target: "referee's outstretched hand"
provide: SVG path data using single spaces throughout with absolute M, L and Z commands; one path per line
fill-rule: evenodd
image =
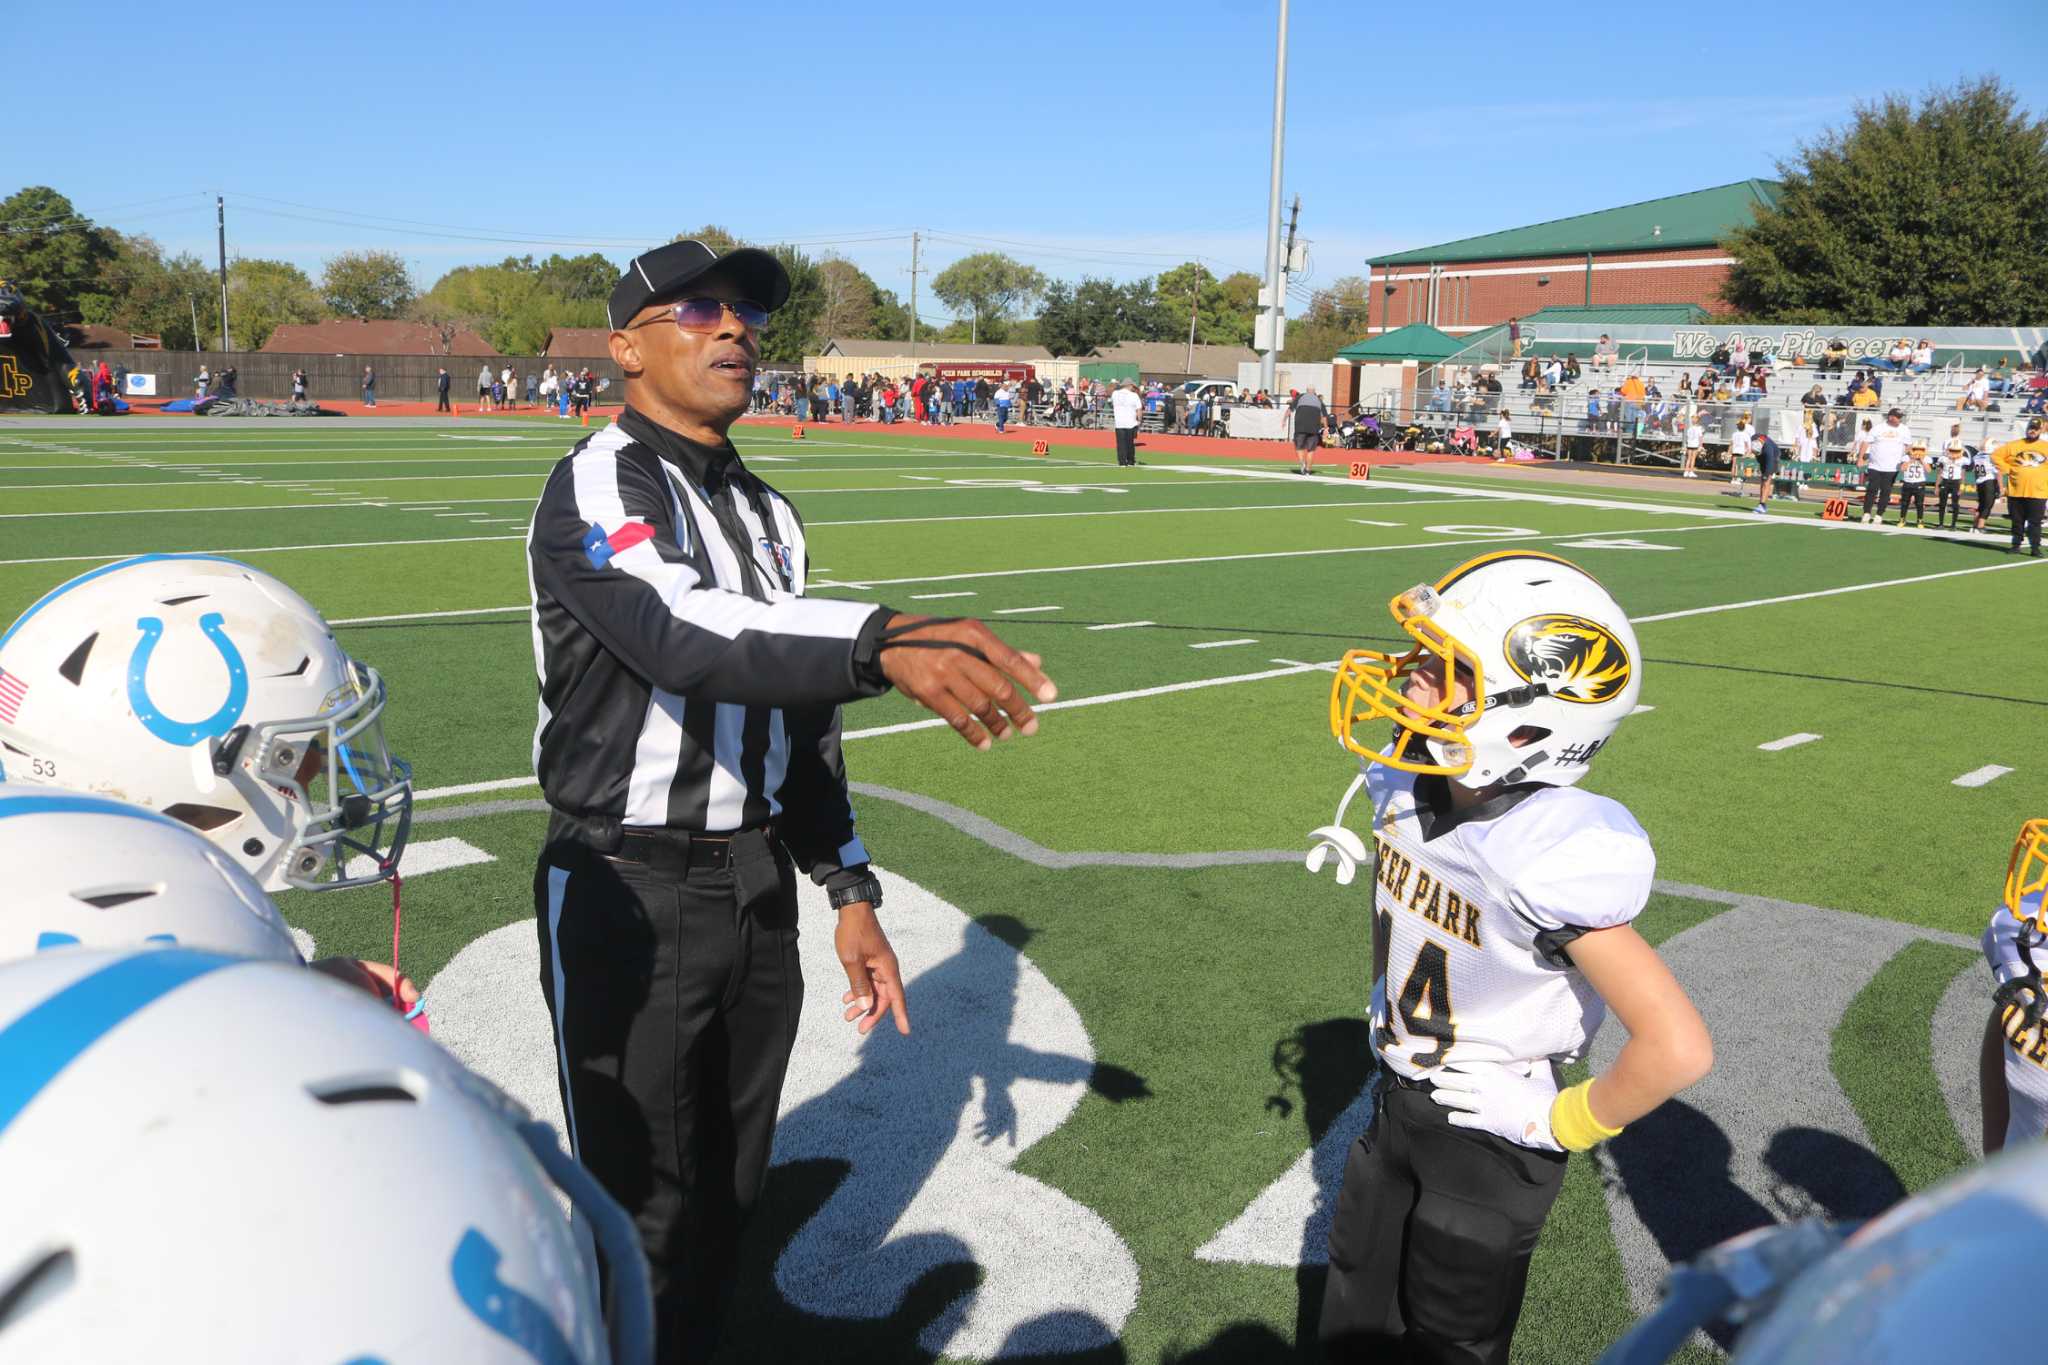
M 879 660 L 884 675 L 899 692 L 943 718 L 961 737 L 979 750 L 989 750 L 993 740 L 1035 734 L 1038 722 L 1024 694 L 1048 703 L 1057 697 L 1057 687 L 1042 673 L 1040 656 L 1015 650 L 978 620 L 941 620 L 899 613 L 889 620 Z

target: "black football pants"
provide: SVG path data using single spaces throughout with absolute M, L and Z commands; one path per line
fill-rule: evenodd
M 737 835 L 724 866 L 709 865 L 700 854 L 632 861 L 598 853 L 557 815 L 534 878 L 542 984 L 556 1032 L 560 1081 L 573 1153 L 635 1219 L 648 1260 L 656 1312 L 657 1362 L 708 1361 L 732 1294 L 739 1235 L 762 1188 L 785 1070 L 796 1036 L 802 997 L 794 871 L 786 853 L 764 834 Z
M 1864 481 L 1863 514 L 1882 518 L 1888 510 L 1892 488 L 1897 476 L 1896 471 L 1880 471 L 1866 468 L 1863 477 Z
M 2008 509 L 2012 527 L 2011 549 L 2020 549 L 2023 538 L 2027 540 L 2036 555 L 2041 551 L 2044 504 L 2048 504 L 2048 499 L 2016 497 L 2008 496 Z
M 1134 465 L 1136 461 L 1136 444 L 1137 428 L 1115 427 L 1115 438 L 1118 466 Z
M 1522 1303 L 1531 1255 L 1565 1172 L 1565 1155 L 1528 1149 L 1489 1134 L 1454 1127 L 1425 1091 L 1380 1083 L 1373 1122 L 1351 1148 L 1329 1238 L 1329 1270 L 1318 1332 L 1327 1361 L 1392 1365 L 1403 1362 L 1493 1365 L 1506 1362 Z

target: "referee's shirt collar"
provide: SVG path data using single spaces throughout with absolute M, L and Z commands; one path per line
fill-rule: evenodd
M 632 439 L 653 449 L 657 454 L 680 468 L 691 481 L 704 488 L 711 489 L 723 484 L 733 471 L 744 467 L 729 440 L 717 446 L 701 444 L 660 425 L 629 406 L 619 418 L 619 424 Z

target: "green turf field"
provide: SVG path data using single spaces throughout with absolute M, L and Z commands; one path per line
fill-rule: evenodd
M 1359 483 L 1169 454 L 1120 471 L 1105 451 L 1061 448 L 1039 458 L 956 431 L 906 438 L 814 427 L 800 444 L 780 429 L 739 429 L 739 448 L 807 517 L 814 592 L 980 618 L 1045 659 L 1062 692 L 1036 737 L 981 755 L 893 695 L 848 710 L 846 751 L 866 840 L 887 872 L 915 883 L 1026 958 L 1076 1014 L 1100 1073 L 1089 1094 L 1014 1155 L 1014 1173 L 1099 1221 L 1134 1269 L 1135 1302 L 1111 1309 L 1032 1293 L 1030 1265 L 977 1268 L 971 1208 L 940 1218 L 960 1247 L 919 1260 L 887 1307 L 852 1315 L 810 1311 L 776 1266 L 846 1171 L 820 1160 L 779 1167 L 755 1236 L 736 1359 L 932 1359 L 964 1302 L 1027 1300 L 1007 1341 L 965 1352 L 1134 1361 L 1287 1359 L 1321 1289 L 1289 1198 L 1322 1199 L 1366 1070 L 1367 896 L 1286 861 L 1330 815 L 1353 769 L 1323 722 L 1331 665 L 1354 642 L 1391 639 L 1386 599 L 1484 549 L 1527 544 L 1568 556 L 1604 579 L 1635 619 L 1645 658 L 1644 706 L 1603 753 L 1589 785 L 1628 804 L 1656 841 L 1662 890 L 1645 917 L 1716 1028 L 1718 1070 L 1697 1092 L 1593 1157 L 1577 1158 L 1540 1250 L 1515 1355 L 1530 1362 L 1587 1360 L 1647 1302 L 1662 1262 L 1769 1217 L 1863 1211 L 1935 1179 L 1975 1151 L 1975 1123 L 1959 1120 L 1976 1057 L 1949 1055 L 1986 1006 L 1968 948 L 1993 904 L 2013 830 L 2048 809 L 2048 562 L 2007 558 L 2000 541 L 1896 535 L 1818 521 L 1818 503 L 1760 518 L 1735 501 L 1423 467 Z M 306 594 L 392 686 L 387 733 L 417 771 L 421 842 L 458 839 L 490 860 L 407 879 L 407 971 L 425 981 L 488 931 L 527 920 L 539 829 L 529 764 L 535 693 L 521 540 L 540 480 L 578 432 L 541 419 L 450 424 L 0 424 L 0 622 L 94 564 L 141 551 L 215 551 L 245 558 Z M 388 953 L 389 895 L 358 891 L 288 898 L 285 911 L 329 952 Z M 912 1015 L 942 1050 L 948 1005 L 911 981 Z M 990 1071 L 951 1110 L 1001 1111 Z

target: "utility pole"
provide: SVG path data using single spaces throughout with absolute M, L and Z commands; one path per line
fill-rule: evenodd
M 971 328 L 971 344 L 978 344 L 978 301 L 971 300 L 971 306 L 973 310 Z
M 912 263 L 910 269 L 911 280 L 910 303 L 909 353 L 913 363 L 915 359 L 917 328 L 917 280 L 919 273 L 919 234 L 914 231 L 912 238 Z
M 1289 0 L 1279 0 L 1278 29 L 1272 129 L 1272 144 L 1265 281 L 1267 302 L 1264 314 L 1260 365 L 1261 387 L 1270 392 L 1274 386 L 1277 355 L 1280 348 L 1282 321 L 1281 245 L 1279 231 L 1280 207 L 1283 166 Z
M 217 196 L 217 215 L 219 278 L 220 284 L 221 347 L 223 352 L 231 351 L 229 325 L 228 276 L 225 252 L 224 197 Z
M 199 332 L 196 316 L 196 298 L 188 292 L 188 305 L 191 315 L 191 321 L 195 347 L 195 351 L 204 351 L 203 339 Z
M 1192 354 L 1195 342 L 1200 283 L 1199 276 L 1191 287 L 1190 312 L 1190 322 L 1184 372 L 1189 375 L 1193 375 Z

